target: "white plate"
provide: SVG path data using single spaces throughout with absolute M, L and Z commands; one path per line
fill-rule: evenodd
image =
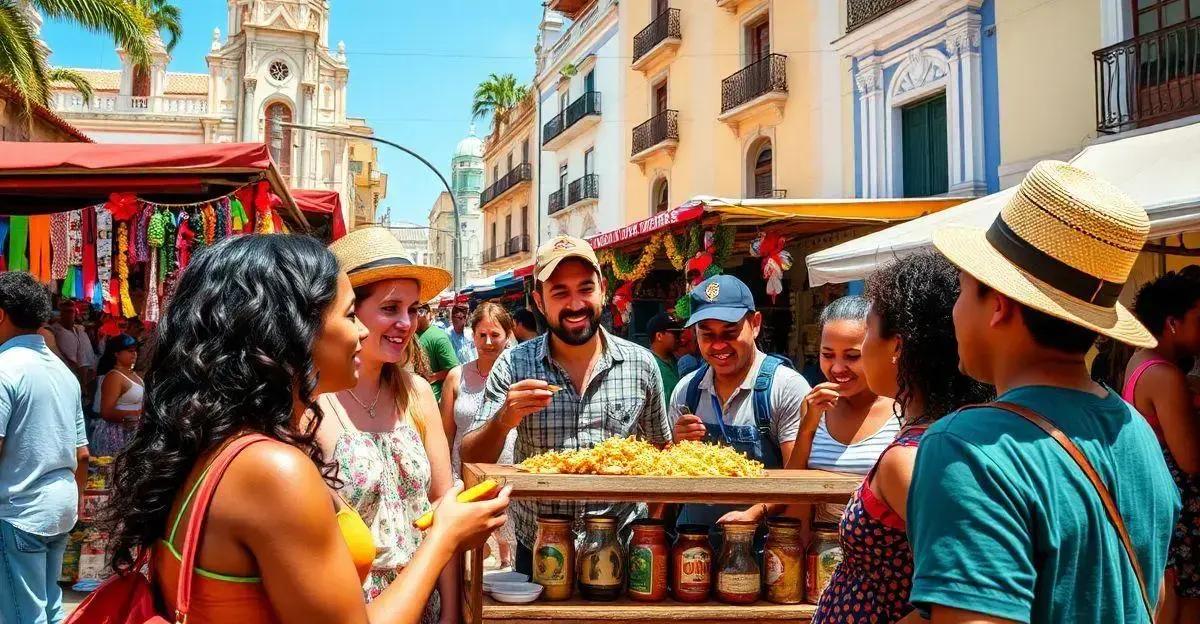
M 527 582 L 530 580 L 528 575 L 513 571 L 496 571 L 483 574 L 483 584 L 484 590 L 490 592 L 496 583 Z
M 525 582 L 491 582 L 492 591 L 512 595 L 540 594 L 544 588 L 540 585 L 535 583 Z
M 493 598 L 499 602 L 513 604 L 526 604 L 531 603 L 537 600 L 541 592 L 529 594 L 506 594 L 494 591 L 491 594 Z

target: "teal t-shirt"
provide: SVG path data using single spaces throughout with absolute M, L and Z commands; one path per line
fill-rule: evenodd
M 1091 483 L 1062 448 L 1037 426 L 1010 412 L 991 408 L 977 408 L 953 413 L 933 425 L 921 439 L 908 501 L 908 533 L 915 561 L 911 601 L 923 611 L 936 604 L 1023 622 L 1147 622 L 1146 616 L 1132 567 Z M 1033 409 L 1061 429 L 1084 452 L 1110 490 L 1125 521 L 1145 575 L 1151 600 L 1157 602 L 1172 531 L 1181 509 L 1180 495 L 1166 467 L 1160 445 L 1146 421 L 1114 392 L 1104 399 L 1081 391 L 1047 387 L 1024 387 L 1009 391 L 999 398 Z
M 419 335 L 420 344 L 429 360 L 431 371 L 435 373 L 449 370 L 460 364 L 449 336 L 445 331 L 432 325 L 424 332 Z M 443 381 L 438 381 L 431 384 L 436 399 L 440 404 Z

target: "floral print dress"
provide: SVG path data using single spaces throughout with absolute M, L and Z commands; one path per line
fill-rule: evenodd
M 846 506 L 839 527 L 839 540 L 843 556 L 820 599 L 812 624 L 868 623 L 885 624 L 897 622 L 914 609 L 909 601 L 912 583 L 913 558 L 906 533 L 906 523 L 884 500 L 873 493 L 869 485 L 878 465 L 877 461 Z M 880 455 L 880 459 L 895 446 L 916 447 L 926 428 L 905 429 Z
M 368 602 L 376 598 L 396 577 L 400 570 L 409 563 L 423 539 L 423 533 L 412 526 L 412 522 L 432 508 L 428 496 L 431 480 L 431 469 L 421 434 L 408 418 L 402 418 L 390 432 L 370 432 L 358 430 L 349 421 L 340 405 L 330 405 L 342 430 L 334 444 L 333 460 L 337 465 L 339 478 L 344 482 L 340 494 L 358 513 L 369 527 L 376 547 L 376 555 L 371 572 L 364 584 L 364 595 Z M 440 596 L 435 588 L 421 622 L 428 624 L 436 623 L 440 615 Z

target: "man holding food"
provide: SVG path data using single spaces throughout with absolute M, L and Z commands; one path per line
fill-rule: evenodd
M 545 318 L 550 331 L 508 350 L 496 361 L 486 383 L 482 407 L 460 448 L 463 462 L 496 462 L 509 432 L 516 429 L 515 461 L 519 462 L 542 452 L 592 448 L 608 438 L 635 435 L 659 446 L 670 442 L 671 424 L 667 418 L 659 368 L 648 350 L 607 333 L 599 324 L 606 285 L 593 249 L 581 239 L 559 235 L 540 246 L 536 256 L 534 301 Z M 646 505 L 629 503 L 584 503 L 568 501 L 514 501 L 512 512 L 518 540 L 516 570 L 530 574 L 532 567 L 531 545 L 535 542 L 538 514 L 565 514 L 575 518 L 577 534 L 582 535 L 584 514 L 612 514 L 622 530 L 634 519 L 646 516 Z
M 696 328 L 697 340 L 704 362 L 699 369 L 682 377 L 671 396 L 672 413 L 682 414 L 674 425 L 673 440 L 709 440 L 728 445 L 765 465 L 767 469 L 781 468 L 791 454 L 800 424 L 800 409 L 804 398 L 811 390 L 809 383 L 799 373 L 785 365 L 782 359 L 768 355 L 758 349 L 755 342 L 762 325 L 762 315 L 756 309 L 752 293 L 743 282 L 731 275 L 717 275 L 706 280 L 694 288 L 690 295 L 692 311 L 686 326 Z M 718 521 L 749 520 L 753 516 L 729 506 L 690 504 L 682 506 L 678 524 L 715 525 Z

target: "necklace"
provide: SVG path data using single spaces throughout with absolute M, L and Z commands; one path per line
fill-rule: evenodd
M 373 401 L 370 405 L 365 404 L 362 400 L 359 399 L 352 389 L 348 389 L 347 391 L 350 395 L 367 413 L 372 420 L 376 419 L 377 415 L 376 411 L 383 384 L 380 384 Z

